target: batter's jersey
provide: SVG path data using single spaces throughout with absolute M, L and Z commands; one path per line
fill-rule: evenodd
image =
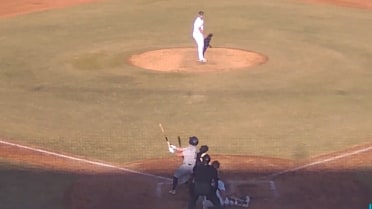
M 184 147 L 182 152 L 183 156 L 183 163 L 191 166 L 194 166 L 196 162 L 197 149 L 196 146 L 190 145 L 186 147 Z

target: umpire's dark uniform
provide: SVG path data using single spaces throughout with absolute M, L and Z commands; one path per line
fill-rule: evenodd
M 195 165 L 193 169 L 193 172 L 195 172 L 196 167 L 202 164 L 203 162 L 202 163 L 203 159 L 202 161 L 204 155 L 206 155 L 209 149 L 210 148 L 206 145 L 202 145 L 199 150 L 199 151 L 196 155 L 196 161 Z
M 217 209 L 221 209 L 221 204 L 218 197 L 217 198 L 216 192 L 218 184 L 218 177 L 217 170 L 209 164 L 210 160 L 210 156 L 207 154 L 203 156 L 203 163 L 195 168 L 194 175 L 194 179 L 193 190 L 191 193 L 189 202 L 188 207 L 188 209 L 195 209 L 196 207 L 196 203 L 200 195 L 201 196 L 206 196 L 208 200 L 210 200 Z
M 202 157 L 208 153 L 209 147 L 206 145 L 202 145 L 199 150 L 199 151 L 196 155 L 196 161 L 195 165 L 193 169 L 193 172 L 188 182 L 189 184 L 189 189 L 191 195 L 193 193 L 194 183 L 194 175 L 196 167 L 202 164 Z

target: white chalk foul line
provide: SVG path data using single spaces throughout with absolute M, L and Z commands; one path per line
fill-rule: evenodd
M 332 161 L 348 157 L 354 155 L 369 151 L 370 150 L 372 150 L 372 144 L 371 146 L 351 152 L 342 154 L 337 156 L 332 157 L 310 163 L 297 167 L 281 171 L 267 176 L 267 178 L 274 178 L 280 175 L 296 171 L 313 166 L 326 163 Z
M 118 170 L 125 172 L 132 173 L 140 175 L 154 178 L 167 181 L 171 181 L 171 179 L 166 177 L 151 174 L 137 171 L 120 167 L 108 164 L 79 158 L 66 155 L 44 150 L 43 149 L 35 148 L 30 147 L 5 141 L 1 140 L 0 139 L 0 143 L 20 148 L 50 155 L 55 156 L 61 158 L 72 160 L 89 164 Z

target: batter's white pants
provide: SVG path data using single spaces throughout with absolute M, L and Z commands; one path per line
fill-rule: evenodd
M 174 177 L 178 178 L 180 184 L 185 183 L 190 177 L 193 172 L 194 164 L 187 164 L 183 163 L 183 164 L 179 166 L 176 170 L 174 174 Z
M 193 33 L 193 37 L 197 45 L 198 57 L 199 61 L 204 61 L 203 51 L 204 47 L 204 37 L 202 33 Z

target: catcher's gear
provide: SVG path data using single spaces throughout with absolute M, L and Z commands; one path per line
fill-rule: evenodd
M 220 165 L 219 161 L 216 160 L 211 163 L 211 164 L 214 168 L 219 169 Z
M 236 197 L 228 196 L 230 197 L 226 197 L 226 199 L 224 201 L 224 205 L 237 206 L 243 207 L 246 208 L 248 207 L 250 202 L 250 198 L 249 196 L 241 197 Z
M 199 141 L 197 137 L 196 136 L 193 136 L 189 137 L 189 144 L 195 146 L 197 146 Z

